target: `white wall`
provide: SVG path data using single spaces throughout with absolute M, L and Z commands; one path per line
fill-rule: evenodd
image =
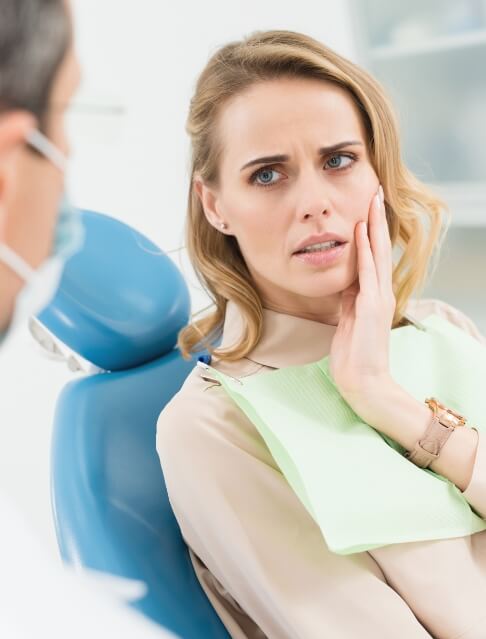
M 260 29 L 292 29 L 316 37 L 345 56 L 354 59 L 355 53 L 347 2 L 303 0 L 298 1 L 208 0 L 202 3 L 184 1 L 170 3 L 159 0 L 74 0 L 78 48 L 84 72 L 83 84 L 77 98 L 80 108 L 72 110 L 69 120 L 73 156 L 69 178 L 69 192 L 76 205 L 107 213 L 132 225 L 168 251 L 181 245 L 188 179 L 188 142 L 184 127 L 189 100 L 198 74 L 211 54 L 221 45 Z M 1 355 L 0 376 L 3 444 L 0 451 L 0 483 L 13 494 L 28 520 L 56 558 L 57 552 L 50 509 L 49 486 L 49 455 L 51 424 L 57 395 L 64 384 L 74 377 L 64 365 L 44 359 L 26 330 L 14 335 Z M 185 259 L 179 260 L 176 253 L 171 255 L 181 267 L 190 285 L 194 312 L 208 303 Z M 104 107 L 96 115 L 80 105 Z M 110 112 L 110 107 L 124 110 L 120 116 Z

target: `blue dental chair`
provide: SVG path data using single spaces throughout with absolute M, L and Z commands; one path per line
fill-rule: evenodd
M 86 235 L 84 248 L 69 260 L 58 291 L 51 304 L 34 319 L 45 343 L 58 340 L 74 354 L 69 358 L 73 371 L 80 362 L 90 362 L 91 369 L 65 386 L 57 402 L 52 439 L 51 493 L 56 532 L 63 561 L 116 575 L 144 581 L 148 587 L 145 597 L 129 604 L 183 639 L 228 639 L 229 635 L 198 582 L 184 541 L 170 505 L 155 445 L 156 421 L 163 407 L 179 389 L 198 358 L 207 361 L 207 351 L 196 353 L 191 361 L 185 361 L 175 346 L 178 332 L 189 321 L 190 301 L 187 285 L 173 261 L 148 239 L 127 225 L 100 213 L 81 211 Z

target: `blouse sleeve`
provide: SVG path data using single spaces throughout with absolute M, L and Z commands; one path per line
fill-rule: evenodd
M 157 448 L 171 505 L 185 541 L 219 583 L 219 591 L 229 593 L 236 603 L 267 637 L 282 639 L 336 637 L 343 639 L 372 639 L 388 636 L 398 639 L 431 638 L 407 604 L 387 582 L 379 566 L 368 552 L 344 556 L 330 552 L 318 527 L 280 472 L 256 428 L 219 385 L 209 386 L 193 370 L 182 387 L 160 414 L 157 427 Z M 222 618 L 228 630 L 235 627 Z
M 475 512 L 481 517 L 486 520 L 486 432 L 484 429 L 482 432 L 478 431 L 478 445 L 472 475 L 469 484 L 462 493 Z M 486 338 L 479 330 L 475 323 L 468 316 L 458 309 L 443 301 L 439 300 L 431 300 L 432 304 L 433 312 L 438 314 L 468 333 L 479 341 L 478 342 L 486 346 Z

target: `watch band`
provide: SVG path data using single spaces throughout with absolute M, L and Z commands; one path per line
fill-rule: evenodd
M 404 456 L 421 468 L 427 468 L 433 461 L 439 457 L 441 449 L 452 433 L 455 428 L 466 424 L 466 419 L 458 413 L 440 403 L 437 399 L 432 397 L 425 400 L 433 414 L 431 419 L 423 436 L 416 442 L 412 451 L 407 451 Z

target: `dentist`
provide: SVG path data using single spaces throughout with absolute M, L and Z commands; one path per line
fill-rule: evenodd
M 68 148 L 64 125 L 64 114 L 80 80 L 79 64 L 73 47 L 68 4 L 59 0 L 3 0 L 0 26 L 0 199 L 0 344 L 17 325 L 47 305 L 57 290 L 65 261 L 83 245 L 83 229 L 77 213 L 63 196 L 64 178 Z
M 64 178 L 69 150 L 65 132 L 64 115 L 80 80 L 80 70 L 73 43 L 71 10 L 67 0 L 1 0 L 0 13 L 0 348 L 17 327 L 46 306 L 56 293 L 66 260 L 83 245 L 83 228 L 76 210 L 72 207 L 64 193 Z M 28 528 L 4 486 L 0 486 L 0 636 L 15 639 L 38 637 L 84 639 L 88 636 L 150 639 L 175 637 L 121 602 L 113 593 L 113 584 L 123 589 L 132 588 L 131 599 L 143 584 L 136 582 L 117 582 L 101 575 L 75 574 L 72 569 L 53 563 Z M 5 427 L 9 420 L 0 420 L 0 424 Z

